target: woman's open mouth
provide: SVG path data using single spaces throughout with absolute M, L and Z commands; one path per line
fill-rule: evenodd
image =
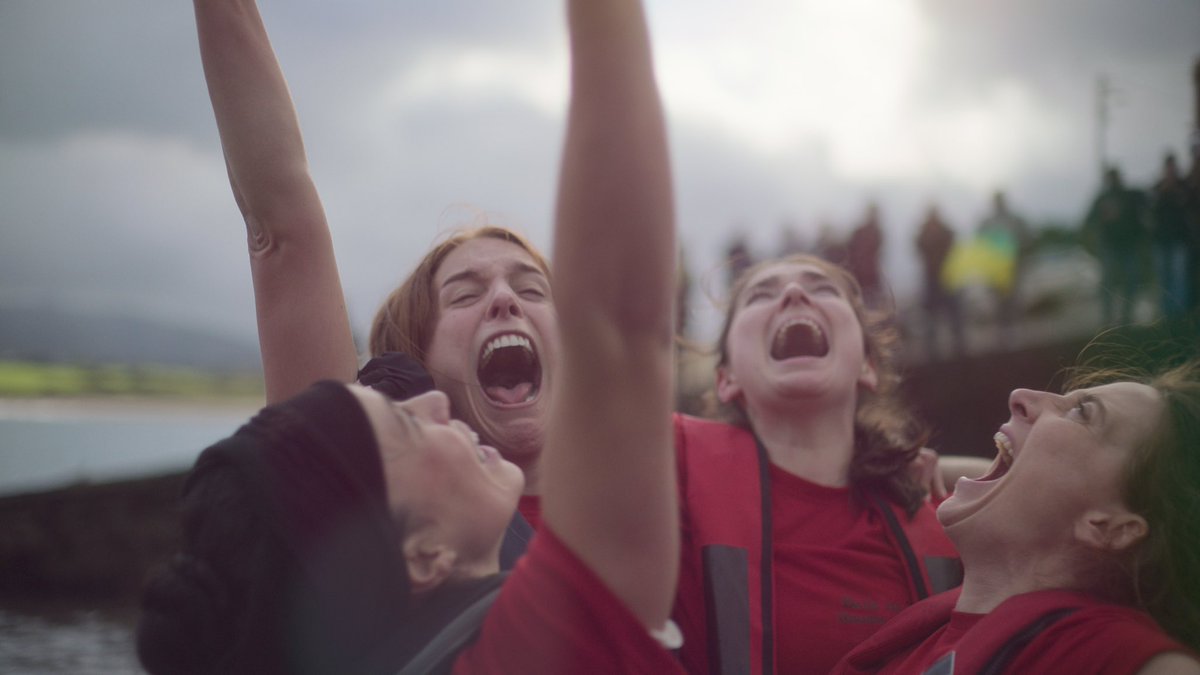
M 782 360 L 795 357 L 807 356 L 820 357 L 825 356 L 829 350 L 828 340 L 820 326 L 810 319 L 804 318 L 799 318 L 786 323 L 777 330 L 770 347 L 770 358 L 777 360 Z
M 528 337 L 518 333 L 505 333 L 491 338 L 482 349 L 477 370 L 477 378 L 486 397 L 493 403 L 503 406 L 517 405 L 535 400 L 540 390 L 542 373 L 539 357 Z
M 977 482 L 988 482 L 997 480 L 1007 474 L 1013 462 L 1012 445 L 1011 440 L 1007 435 L 1002 432 L 998 431 L 993 437 L 997 450 L 996 460 L 988 472 L 983 476 L 974 480 Z

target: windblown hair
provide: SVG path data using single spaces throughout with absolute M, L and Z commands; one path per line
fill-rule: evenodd
M 746 270 L 734 283 L 730 292 L 720 336 L 715 348 L 718 368 L 728 365 L 728 335 L 737 311 L 737 302 L 752 277 L 767 267 L 778 264 L 809 264 L 821 268 L 844 292 L 862 328 L 865 355 L 876 371 L 878 383 L 875 391 L 859 389 L 855 419 L 855 450 L 850 470 L 850 483 L 855 492 L 878 491 L 905 508 L 912 515 L 925 497 L 923 489 L 909 473 L 908 466 L 928 439 L 928 432 L 907 407 L 899 395 L 900 376 L 897 360 L 900 337 L 891 311 L 867 309 L 859 283 L 848 270 L 825 259 L 805 254 L 797 254 L 759 263 Z M 739 405 L 721 403 L 713 390 L 708 397 L 708 415 L 747 429 L 752 428 L 745 412 Z
M 1124 488 L 1127 507 L 1147 520 L 1148 530 L 1146 537 L 1114 562 L 1124 577 L 1101 591 L 1148 611 L 1169 634 L 1193 649 L 1200 649 L 1200 481 L 1200 359 L 1194 359 L 1156 374 L 1110 367 L 1074 373 L 1067 382 L 1067 390 L 1120 381 L 1133 381 L 1149 385 L 1159 392 L 1165 405 L 1163 415 L 1154 433 L 1132 454 Z
M 430 340 L 439 318 L 438 303 L 438 290 L 435 285 L 435 278 L 445 258 L 464 243 L 481 238 L 496 239 L 514 244 L 528 253 L 538 267 L 549 277 L 550 273 L 547 261 L 527 239 L 512 230 L 492 225 L 458 231 L 431 249 L 402 283 L 389 295 L 375 315 L 370 332 L 369 347 L 372 356 L 378 356 L 386 352 L 403 352 L 413 356 L 425 365 Z
M 142 612 L 137 633 L 137 652 L 143 667 L 150 673 L 287 673 L 286 665 L 281 659 L 285 642 L 281 621 L 253 622 L 257 618 L 285 613 L 281 600 L 296 573 L 279 541 L 271 535 L 253 493 L 232 470 L 213 474 L 190 491 L 182 506 L 184 549 L 150 580 L 142 596 Z
M 151 673 L 231 673 L 386 672 L 396 656 L 391 650 L 405 644 L 402 629 L 409 617 L 410 586 L 400 547 L 404 530 L 403 517 L 389 508 L 378 447 L 367 416 L 352 393 L 341 383 L 321 382 L 289 400 L 263 409 L 236 433 L 202 451 L 188 477 L 182 494 L 182 551 L 150 581 L 142 597 L 143 612 L 138 629 L 138 653 L 144 667 Z

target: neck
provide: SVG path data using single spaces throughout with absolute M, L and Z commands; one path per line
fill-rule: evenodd
M 1010 551 L 998 555 L 997 547 L 992 546 L 975 557 L 961 550 L 965 570 L 961 593 L 956 606 L 957 611 L 982 614 L 990 612 L 1006 600 L 1017 595 L 1042 590 L 1063 590 L 1076 588 L 1077 576 L 1071 563 L 1071 556 L 1064 551 L 1055 551 L 1049 554 L 1032 554 L 1028 551 Z
M 536 463 L 528 467 L 522 467 L 525 477 L 525 484 L 522 494 L 527 495 L 536 496 L 540 495 L 540 486 L 538 478 L 538 468 Z
M 505 459 L 519 467 L 524 475 L 524 484 L 523 495 L 540 495 L 540 462 L 542 446 L 539 438 L 537 443 L 531 443 L 521 446 L 506 445 L 488 440 L 492 445 L 497 448 Z
M 834 487 L 843 487 L 849 484 L 849 470 L 854 451 L 854 428 L 855 402 L 852 396 L 848 401 L 829 403 L 817 398 L 798 406 L 794 400 L 787 405 L 775 406 L 746 404 L 746 412 L 755 433 L 763 444 L 772 463 L 788 472 L 817 484 Z

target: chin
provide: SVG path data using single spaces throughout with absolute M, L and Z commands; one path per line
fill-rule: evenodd
M 539 415 L 531 419 L 509 420 L 501 423 L 480 425 L 480 429 L 486 431 L 484 435 L 490 444 L 497 448 L 505 459 L 519 465 L 523 465 L 537 459 L 541 452 L 544 441 L 544 425 Z
M 525 479 L 523 471 L 520 468 L 513 465 L 513 469 L 517 477 L 513 481 L 512 489 L 511 510 L 515 511 L 518 506 L 520 498 L 523 495 L 525 487 Z
M 949 529 L 961 522 L 970 515 L 974 511 L 966 504 L 962 504 L 963 499 L 953 494 L 939 505 L 936 510 L 936 515 L 943 528 L 949 532 Z

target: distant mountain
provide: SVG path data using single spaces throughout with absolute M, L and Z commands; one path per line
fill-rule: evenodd
M 257 343 L 192 328 L 159 322 L 139 317 L 94 314 L 53 308 L 0 306 L 0 358 L 37 361 L 145 365 L 152 364 L 194 367 L 207 370 L 230 371 L 260 370 L 261 364 Z

